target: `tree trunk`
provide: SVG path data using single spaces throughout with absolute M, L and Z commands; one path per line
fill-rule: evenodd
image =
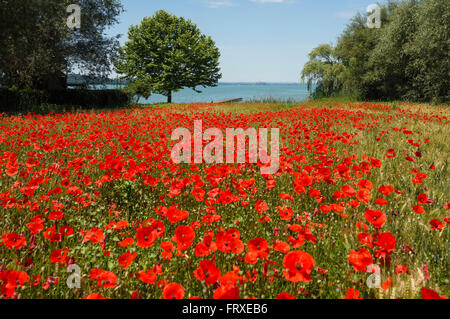
M 172 103 L 172 91 L 169 91 L 168 94 L 168 103 Z

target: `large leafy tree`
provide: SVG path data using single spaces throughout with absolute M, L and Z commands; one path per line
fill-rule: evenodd
M 347 68 L 348 74 L 347 81 L 345 87 L 350 90 L 344 93 L 359 97 L 371 95 L 376 96 L 375 86 L 370 79 L 364 78 L 369 69 L 369 57 L 377 42 L 379 37 L 380 29 L 373 28 L 373 29 L 367 27 L 367 16 L 360 14 L 353 17 L 341 36 L 339 37 L 335 52 L 336 56 L 343 64 Z
M 66 86 L 66 75 L 74 71 L 82 73 L 90 78 L 107 75 L 111 70 L 112 63 L 115 58 L 119 44 L 117 37 L 109 37 L 105 35 L 105 30 L 117 22 L 117 17 L 123 10 L 120 0 L 0 0 L 0 80 L 2 85 L 8 87 L 48 89 Z M 72 3 L 78 4 L 81 8 L 81 28 L 70 30 L 66 23 L 69 14 L 66 9 Z
M 373 67 L 369 60 L 378 42 L 380 37 L 389 21 L 390 13 L 398 5 L 394 2 L 389 2 L 385 5 L 380 5 L 381 11 L 381 28 L 369 28 L 367 25 L 367 14 L 358 13 L 352 19 L 338 39 L 335 52 L 337 59 L 343 63 L 347 70 L 347 74 L 344 86 L 344 94 L 366 99 L 374 99 L 378 98 L 382 95 L 378 89 L 379 79 L 375 76 L 371 77 L 369 74 Z
M 406 75 L 406 70 L 409 64 L 413 62 L 412 56 L 405 51 L 405 47 L 417 31 L 418 25 L 415 13 L 417 12 L 417 1 L 405 1 L 400 3 L 396 3 L 395 10 L 391 11 L 388 21 L 379 36 L 375 46 L 370 52 L 370 55 L 367 61 L 370 67 L 366 72 L 364 78 L 363 85 L 373 84 L 373 90 L 377 92 L 380 98 L 393 99 L 404 98 L 410 90 L 414 79 Z
M 438 103 L 450 100 L 450 1 L 446 0 L 427 0 L 419 3 L 414 19 L 417 23 L 417 30 L 409 39 L 411 40 L 404 47 L 404 53 L 410 57 L 410 62 L 406 67 L 405 73 L 407 77 L 411 79 L 411 85 L 409 91 L 404 95 L 409 99 L 431 101 Z
M 309 92 L 310 91 L 314 91 L 315 97 L 331 96 L 335 93 L 340 91 L 343 87 L 346 69 L 342 63 L 337 58 L 335 54 L 335 48 L 331 45 L 327 44 L 323 44 L 313 49 L 313 50 L 309 55 L 310 60 L 305 65 L 302 71 L 302 80 L 307 82 Z
M 116 64 L 117 73 L 124 74 L 123 78 L 129 80 L 133 88 L 138 87 L 140 92 L 145 92 L 145 96 L 151 93 L 161 94 L 168 97 L 168 102 L 172 103 L 172 93 L 184 88 L 190 88 L 197 92 L 199 86 L 216 86 L 218 81 L 221 77 L 219 66 L 220 53 L 211 37 L 202 34 L 198 27 L 189 20 L 172 15 L 160 9 L 153 17 L 144 18 L 139 26 L 130 26 L 128 34 L 129 39 L 120 50 L 119 58 Z
M 449 69 L 450 57 L 450 2 L 446 0 L 405 0 L 401 1 L 390 1 L 382 7 L 382 25 L 380 29 L 371 29 L 366 26 L 366 16 L 361 14 L 355 16 L 339 38 L 335 49 L 324 44 L 316 48 L 310 53 L 310 60 L 305 65 L 302 75 L 311 83 L 316 82 L 315 95 L 326 95 L 339 94 L 348 95 L 367 100 L 391 100 L 402 99 L 416 101 L 432 101 L 437 103 L 449 101 L 450 73 Z M 331 60 L 325 56 L 332 56 Z

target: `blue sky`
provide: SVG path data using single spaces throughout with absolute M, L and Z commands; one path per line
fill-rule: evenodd
M 170 13 L 190 19 L 198 26 L 203 33 L 212 37 L 221 52 L 220 66 L 223 76 L 220 82 L 299 82 L 301 69 L 308 58 L 308 53 L 317 45 L 323 43 L 335 43 L 338 35 L 342 32 L 351 17 L 358 12 L 364 12 L 369 5 L 377 2 L 374 0 L 122 0 L 126 12 L 120 16 L 120 24 L 109 30 L 109 34 L 122 34 L 121 43 L 126 42 L 128 26 L 140 23 L 143 17 L 152 16 L 158 9 L 164 9 Z

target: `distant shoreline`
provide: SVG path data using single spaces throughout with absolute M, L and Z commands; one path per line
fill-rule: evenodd
M 241 82 L 219 81 L 217 85 L 301 85 L 301 82 L 267 82 L 263 81 Z M 91 80 L 93 85 L 115 85 L 119 83 L 122 85 L 127 85 L 129 81 L 115 78 L 95 78 Z M 69 86 L 75 85 L 79 85 L 83 83 L 85 79 L 83 76 L 75 74 L 69 74 L 68 77 L 68 82 L 67 80 Z

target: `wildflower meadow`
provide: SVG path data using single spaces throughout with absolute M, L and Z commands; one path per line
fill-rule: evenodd
M 449 161 L 449 111 L 447 107 L 418 104 L 337 102 L 332 100 L 287 104 L 240 103 L 236 104 L 174 104 L 113 110 L 0 116 L 0 278 L 1 298 L 35 299 L 48 298 L 80 299 L 85 298 L 141 299 L 178 298 L 233 299 L 264 298 L 333 299 L 446 298 L 449 294 Z M 170 154 L 177 141 L 170 137 L 179 126 L 193 131 L 195 120 L 202 120 L 203 129 L 216 128 L 225 133 L 226 128 L 279 128 L 279 168 L 272 174 L 262 174 L 260 168 L 271 164 L 249 160 L 247 147 L 244 162 L 198 163 L 175 163 Z M 201 138 L 202 148 L 210 142 Z

